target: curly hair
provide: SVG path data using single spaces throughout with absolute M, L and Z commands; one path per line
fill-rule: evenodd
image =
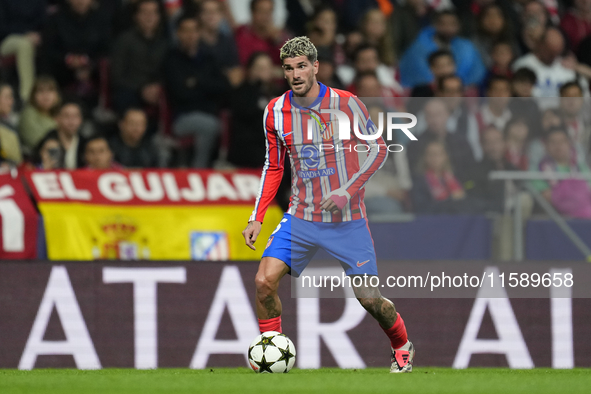
M 282 62 L 285 58 L 290 58 L 302 56 L 306 56 L 311 63 L 314 63 L 317 59 L 318 55 L 317 50 L 313 43 L 305 36 L 300 36 L 291 39 L 286 42 L 282 47 L 280 51 L 280 58 Z

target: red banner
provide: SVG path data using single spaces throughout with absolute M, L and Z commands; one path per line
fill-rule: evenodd
M 9 174 L 0 174 L 0 259 L 33 259 L 37 257 L 37 240 L 38 214 L 18 177 L 14 177 Z
M 37 202 L 80 202 L 96 204 L 121 205 L 201 205 L 254 204 L 259 187 L 260 171 L 238 171 L 224 172 L 207 170 L 203 171 L 181 170 L 113 171 L 98 171 L 82 170 L 73 172 L 37 171 L 26 173 L 26 178 Z

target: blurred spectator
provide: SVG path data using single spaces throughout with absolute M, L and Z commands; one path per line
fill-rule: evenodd
M 261 132 L 260 123 L 264 114 L 264 110 L 270 99 L 276 96 L 275 86 L 273 82 L 273 62 L 265 52 L 255 52 L 248 61 L 246 79 L 230 96 L 230 108 L 232 115 L 227 160 L 232 164 L 239 167 L 256 168 L 262 168 L 265 160 L 265 135 Z
M 18 118 L 18 114 L 14 112 L 14 106 L 15 102 L 14 93 L 12 88 L 9 84 L 1 83 L 0 81 L 0 125 L 5 127 L 16 133 L 17 132 Z
M 437 81 L 444 76 L 453 75 L 456 73 L 456 65 L 452 53 L 446 49 L 439 49 L 429 55 L 428 60 L 429 68 L 434 79 L 429 83 L 416 86 L 412 89 L 411 97 L 433 97 L 436 89 Z
M 424 117 L 427 128 L 420 136 L 417 141 L 410 141 L 408 145 L 408 158 L 411 171 L 416 171 L 420 159 L 423 155 L 428 144 L 433 141 L 436 141 L 444 144 L 449 155 L 451 162 L 458 173 L 459 178 L 463 180 L 466 172 L 475 162 L 471 147 L 465 137 L 452 133 L 448 132 L 449 110 L 445 104 L 445 100 L 438 98 L 432 98 L 425 104 L 424 113 Z
M 58 139 L 64 154 L 63 158 L 64 168 L 71 170 L 84 167 L 84 148 L 86 140 L 78 133 L 83 123 L 83 114 L 80 105 L 74 102 L 64 102 L 60 107 L 56 116 L 56 121 L 57 125 L 56 129 L 47 134 L 40 145 L 41 147 L 46 139 Z
M 322 83 L 327 86 L 338 89 L 345 89 L 343 84 L 336 74 L 336 65 L 332 57 L 324 51 L 319 51 L 318 56 L 319 68 L 316 76 L 318 81 Z
M 565 67 L 562 60 L 561 55 L 564 51 L 564 38 L 558 29 L 554 28 L 548 28 L 536 46 L 534 52 L 525 55 L 517 59 L 513 65 L 514 71 L 525 66 L 536 73 L 537 83 L 533 90 L 534 97 L 558 97 L 560 85 L 576 79 L 577 75 L 574 69 L 575 64 L 571 64 L 569 68 Z M 581 80 L 584 92 L 588 95 L 588 85 L 586 81 Z
M 317 14 L 318 9 L 326 7 L 327 5 L 331 5 L 336 1 L 326 0 L 291 0 L 286 2 L 286 6 L 287 16 L 286 27 L 290 32 L 296 36 L 305 35 L 308 30 L 306 24 L 310 21 L 314 19 L 314 15 Z
M 545 135 L 547 131 L 553 128 L 566 128 L 565 120 L 564 120 L 562 112 L 557 108 L 550 108 L 543 111 L 541 116 L 542 126 L 542 133 Z
M 84 156 L 86 164 L 86 169 L 95 170 L 116 170 L 124 168 L 114 161 L 114 156 L 106 138 L 101 135 L 94 135 L 89 138 L 86 143 Z
M 475 116 L 469 108 L 464 97 L 464 89 L 461 79 L 453 74 L 439 78 L 437 86 L 435 96 L 443 98 L 446 106 L 450 115 L 447 124 L 447 130 L 467 140 L 472 150 L 475 160 L 479 161 L 482 157 L 482 151 L 478 123 Z
M 360 24 L 365 14 L 370 10 L 379 7 L 379 9 L 388 19 L 393 13 L 396 4 L 398 3 L 394 0 L 362 0 L 346 1 L 334 0 L 336 4 L 339 4 L 340 12 L 344 30 L 349 31 L 356 29 Z
M 57 125 L 54 116 L 56 115 L 61 103 L 61 98 L 58 89 L 57 83 L 52 77 L 46 76 L 39 76 L 35 82 L 28 102 L 21 113 L 19 127 L 19 132 L 24 146 L 31 150 L 35 149 L 39 143 L 51 130 L 55 129 Z
M 337 74 L 340 79 L 347 86 L 353 83 L 356 74 L 371 72 L 376 74 L 380 82 L 380 84 L 389 90 L 388 96 L 394 96 L 402 94 L 403 90 L 399 83 L 396 81 L 394 69 L 380 62 L 377 48 L 370 45 L 364 44 L 357 48 L 354 58 L 353 68 L 347 65 L 342 65 L 337 68 Z
M 167 16 L 172 19 L 173 18 L 181 12 L 183 4 L 183 0 L 162 0 L 164 7 Z M 194 2 L 199 2 L 199 0 L 194 0 Z
M 350 32 L 345 36 L 345 40 L 343 48 L 344 49 L 347 62 L 350 63 L 354 62 L 354 58 L 357 52 L 358 48 L 364 44 L 364 40 L 363 36 L 360 32 L 355 30 Z
M 153 106 L 158 104 L 161 94 L 161 73 L 162 65 L 168 49 L 168 44 L 163 34 L 162 19 L 157 0 L 139 0 L 135 3 L 136 7 L 134 16 L 135 26 L 119 36 L 114 45 L 111 57 L 111 72 L 113 88 L 113 102 L 115 110 L 120 114 L 124 113 L 129 107 L 137 107 L 145 104 Z
M 467 190 L 468 195 L 478 199 L 484 203 L 482 208 L 486 211 L 503 212 L 505 199 L 505 181 L 497 180 L 492 180 L 488 177 L 491 171 L 509 171 L 518 169 L 505 156 L 507 142 L 504 139 L 502 131 L 493 126 L 489 126 L 482 132 L 482 146 L 484 154 L 483 159 L 474 168 L 472 172 L 471 182 L 466 183 L 472 186 Z
M 568 40 L 568 47 L 573 51 L 577 50 L 580 42 L 587 36 L 591 34 L 591 0 L 574 0 L 573 7 L 565 13 L 562 17 L 560 25 L 561 28 L 564 32 Z
M 371 220 L 378 217 L 383 219 L 389 215 L 396 214 L 404 212 L 404 205 L 407 200 L 408 193 L 412 186 L 411 176 L 405 149 L 401 151 L 389 154 L 382 168 L 373 175 L 364 187 L 365 191 L 365 196 L 364 200 L 368 216 Z M 377 124 L 380 123 L 380 116 L 385 117 L 384 108 L 373 106 L 367 108 L 373 122 Z M 385 119 L 381 119 L 383 123 Z
M 533 186 L 549 201 L 559 213 L 570 217 L 591 219 L 591 193 L 590 182 L 582 180 L 567 179 L 565 180 L 539 181 L 533 181 Z M 546 138 L 546 145 L 547 155 L 539 165 L 539 171 L 547 173 L 591 174 L 589 167 L 584 161 L 576 159 L 573 146 L 565 129 L 555 128 L 548 131 Z
M 345 62 L 343 49 L 337 44 L 337 40 L 338 22 L 337 15 L 334 9 L 325 6 L 317 9 L 307 25 L 307 35 L 316 47 L 319 53 L 325 53 L 327 57 L 331 57 L 337 64 L 341 64 Z
M 560 88 L 560 108 L 566 127 L 569 136 L 574 143 L 581 146 L 586 155 L 590 153 L 591 125 L 589 115 L 589 111 L 588 102 L 585 108 L 582 87 L 575 81 L 564 84 Z
M 481 95 L 486 95 L 486 86 L 488 86 L 489 80 L 494 76 L 502 76 L 511 79 L 512 75 L 511 65 L 515 58 L 513 50 L 510 44 L 504 41 L 499 41 L 492 44 L 491 57 L 491 64 L 481 86 Z
M 20 97 L 23 102 L 27 101 L 34 82 L 35 72 L 35 56 L 36 48 L 41 42 L 41 37 L 40 32 L 46 19 L 46 10 L 47 4 L 46 0 L 0 0 L 0 56 L 6 56 L 15 55 L 20 88 Z
M 383 88 L 380 83 L 375 73 L 371 72 L 367 72 L 358 74 L 354 82 L 356 95 L 362 98 L 379 98 L 383 97 Z
M 406 51 L 414 41 L 422 28 L 429 26 L 432 12 L 427 0 L 407 0 L 396 7 L 391 15 L 390 22 L 392 32 L 394 51 L 398 57 Z
M 512 75 L 511 64 L 515 58 L 515 54 L 514 49 L 510 43 L 505 41 L 498 41 L 492 45 L 491 54 L 491 59 L 490 72 L 495 75 L 504 76 L 511 79 Z
M 443 11 L 436 14 L 433 26 L 423 29 L 415 41 L 402 56 L 400 63 L 400 77 L 403 85 L 410 87 L 431 82 L 433 78 L 427 62 L 429 55 L 440 48 L 447 48 L 452 52 L 456 61 L 456 72 L 465 85 L 479 84 L 484 76 L 486 70 L 478 52 L 470 40 L 457 36 L 460 29 L 460 23 L 456 14 L 451 11 Z
M 547 9 L 542 2 L 535 0 L 526 0 L 521 13 L 521 33 L 519 39 L 521 53 L 526 54 L 531 51 L 535 50 L 540 40 L 542 39 L 547 27 L 551 25 Z
M 253 17 L 251 0 L 223 0 L 226 10 L 226 16 L 231 23 L 231 25 L 234 30 L 240 26 L 250 23 Z M 275 27 L 283 27 L 285 24 L 288 17 L 287 12 L 287 3 L 293 2 L 293 0 L 273 0 L 273 9 L 270 21 Z M 306 7 L 312 7 L 310 11 L 310 16 L 313 12 L 314 8 L 320 5 L 317 0 L 311 0 L 314 4 L 306 4 Z M 301 27 L 303 28 L 308 19 L 307 17 Z M 303 0 L 304 2 L 308 2 L 310 0 Z M 193 0 L 197 2 L 201 0 Z
M 55 136 L 49 136 L 40 141 L 39 146 L 36 148 L 33 160 L 34 167 L 41 170 L 55 170 L 64 168 L 64 152 L 58 137 L 54 135 Z
M 273 20 L 274 0 L 250 0 L 251 24 L 240 26 L 235 32 L 235 39 L 238 50 L 240 62 L 245 66 L 251 54 L 260 51 L 267 53 L 276 65 L 280 65 L 279 51 L 284 42 L 288 39 L 286 32 L 275 26 Z
M 529 136 L 531 140 L 541 136 L 543 130 L 541 122 L 541 113 L 537 102 L 539 99 L 532 99 L 532 90 L 536 83 L 536 76 L 534 72 L 527 68 L 519 68 L 514 74 L 511 79 L 511 87 L 513 98 L 510 102 L 509 107 L 512 114 L 518 115 L 527 122 L 529 130 Z
M 504 131 L 505 147 L 506 145 L 504 159 L 514 167 L 523 171 L 527 170 L 529 166 L 529 162 L 527 154 L 527 148 L 531 138 L 528 122 L 521 118 L 513 118 L 505 127 Z
M 363 35 L 365 42 L 377 48 L 380 62 L 388 66 L 394 66 L 398 54 L 395 54 L 391 35 L 386 17 L 380 9 L 375 8 L 366 12 L 361 22 L 360 30 Z
M 466 196 L 464 191 L 460 183 L 454 174 L 448 153 L 447 154 L 445 144 L 440 141 L 430 141 L 426 145 L 418 164 L 418 171 L 417 175 L 413 180 L 413 187 L 411 193 L 413 207 L 415 212 L 422 214 L 428 213 L 432 214 L 455 213 L 459 212 Z
M 112 17 L 114 20 L 113 33 L 115 37 L 126 31 L 136 23 L 135 17 L 138 0 L 114 0 L 112 1 L 121 3 L 112 7 L 118 10 Z M 157 0 L 160 15 L 162 19 L 161 22 L 161 26 L 163 29 L 163 33 L 167 39 L 170 36 L 166 30 L 168 27 L 166 21 L 167 20 L 166 16 L 172 15 L 168 13 L 169 8 L 164 4 L 169 4 L 169 0 Z M 103 2 L 105 1 L 101 1 L 101 5 L 104 9 Z M 105 10 L 107 14 L 109 13 L 109 10 Z M 177 0 L 172 1 L 181 3 Z M 175 6 L 177 4 L 171 3 Z M 173 10 L 177 11 L 178 9 Z
M 122 165 L 129 168 L 153 168 L 157 166 L 158 155 L 152 143 L 145 136 L 147 128 L 147 116 L 141 109 L 131 108 L 127 110 L 118 124 L 120 132 L 109 140 L 109 145 L 117 162 Z
M 529 68 L 524 67 L 516 70 L 511 79 L 511 83 L 512 93 L 514 97 L 525 98 L 532 97 L 533 93 L 533 89 L 537 82 L 537 78 L 535 73 Z
M 591 34 L 579 42 L 579 44 L 576 53 L 576 57 L 580 63 L 584 64 L 591 67 Z
M 198 22 L 195 18 L 185 15 L 177 23 L 177 35 L 179 46 L 170 52 L 165 63 L 165 75 L 170 101 L 175 112 L 175 120 L 173 126 L 174 133 L 178 136 L 194 136 L 195 148 L 192 166 L 197 168 L 209 167 L 212 157 L 213 151 L 217 143 L 220 132 L 220 121 L 216 116 L 221 99 L 229 90 L 230 86 L 215 59 L 208 51 L 201 47 Z
M 222 67 L 230 82 L 234 86 L 238 86 L 241 82 L 243 77 L 238 56 L 238 52 L 233 35 L 222 30 L 222 23 L 224 19 L 223 6 L 221 0 L 202 0 L 200 3 L 200 9 L 199 17 L 201 29 L 201 38 L 205 46 L 212 52 L 218 63 Z
M 2 123 L 0 123 L 0 163 L 3 164 L 16 165 L 20 165 L 23 159 L 21 150 L 20 143 L 18 136 L 14 131 Z
M 527 155 L 529 159 L 529 169 L 532 170 L 537 171 L 542 160 L 546 155 L 545 135 L 552 129 L 558 128 L 566 130 L 566 124 L 562 112 L 559 108 L 550 108 L 543 111 L 541 115 L 541 132 L 537 134 L 536 138 L 529 143 Z M 581 156 L 582 154 L 582 148 L 581 150 Z
M 110 32 L 109 19 L 96 6 L 93 0 L 68 0 L 67 5 L 61 8 L 54 14 L 50 16 L 47 27 L 43 35 L 43 50 L 41 66 L 44 70 L 57 79 L 61 86 L 78 97 L 83 99 L 86 103 L 95 106 L 97 97 L 97 81 L 96 68 L 100 57 L 106 54 Z
M 484 6 L 480 11 L 478 18 L 476 34 L 471 38 L 477 48 L 486 67 L 490 69 L 494 66 L 492 55 L 493 53 L 494 44 L 501 41 L 507 44 L 510 52 L 517 52 L 517 45 L 515 42 L 515 35 L 510 21 L 507 18 L 499 4 L 491 3 Z
M 509 104 L 511 100 L 511 85 L 508 78 L 500 76 L 492 76 L 489 80 L 486 91 L 486 98 L 484 103 L 480 108 L 476 116 L 480 131 L 491 125 L 495 126 L 498 130 L 503 130 L 511 118 L 512 114 L 509 108 Z
M 400 108 L 401 102 L 400 100 L 393 96 L 391 90 L 381 85 L 381 84 L 374 72 L 369 71 L 357 74 L 352 89 L 348 89 L 362 99 L 363 103 L 368 107 L 375 106 L 383 107 L 387 109 L 393 109 Z
M 225 34 L 229 34 L 238 26 L 236 23 L 236 19 L 233 14 L 232 6 L 235 4 L 233 0 L 214 0 L 219 3 L 221 15 L 220 14 L 221 20 L 219 24 L 220 31 Z M 183 0 L 183 13 L 194 15 L 198 15 L 206 3 L 204 0 Z M 167 8 L 170 2 L 179 1 L 177 0 L 166 0 Z M 176 22 L 175 17 L 179 16 L 178 12 L 177 14 L 171 17 L 172 21 Z M 248 9 L 248 2 L 245 2 L 245 8 Z M 247 15 L 248 18 L 251 15 Z
M 533 203 L 531 196 L 525 192 L 519 193 L 518 199 L 515 199 L 517 191 L 513 184 L 500 180 L 493 180 L 489 178 L 491 171 L 511 171 L 518 170 L 507 159 L 505 155 L 505 142 L 501 131 L 491 125 L 482 132 L 482 142 L 484 154 L 483 160 L 474 167 L 471 180 L 465 183 L 468 197 L 472 199 L 471 203 L 476 212 L 479 208 L 481 213 L 494 212 L 501 215 L 493 215 L 492 238 L 492 252 L 495 259 L 510 260 L 512 256 L 514 217 L 509 212 L 516 200 L 520 203 L 523 220 L 527 219 L 531 214 Z
M 461 77 L 465 85 L 479 84 L 487 71 L 477 50 L 470 40 L 459 37 L 460 23 L 454 11 L 443 11 L 436 14 L 433 26 L 423 29 L 415 41 L 403 55 L 399 65 L 400 69 L 401 81 L 404 86 L 412 87 L 428 83 L 434 79 L 428 66 L 428 58 L 429 54 L 440 48 L 447 48 L 452 52 L 456 61 L 457 74 Z

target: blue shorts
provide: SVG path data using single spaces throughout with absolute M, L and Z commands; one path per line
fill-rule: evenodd
M 330 223 L 306 221 L 286 213 L 277 227 L 269 238 L 262 257 L 274 257 L 286 263 L 290 268 L 291 276 L 299 277 L 320 247 L 339 261 L 345 271 L 346 275 L 377 275 L 377 265 L 373 241 L 367 223 L 367 219 L 362 219 L 344 222 Z

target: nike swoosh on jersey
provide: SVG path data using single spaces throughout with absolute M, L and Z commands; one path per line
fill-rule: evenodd
M 369 262 L 371 260 L 367 260 L 365 261 L 360 263 L 358 260 L 357 264 L 357 267 L 360 267 Z
M 283 133 L 282 136 L 284 137 L 288 136 L 293 133 L 293 131 L 288 133 Z

